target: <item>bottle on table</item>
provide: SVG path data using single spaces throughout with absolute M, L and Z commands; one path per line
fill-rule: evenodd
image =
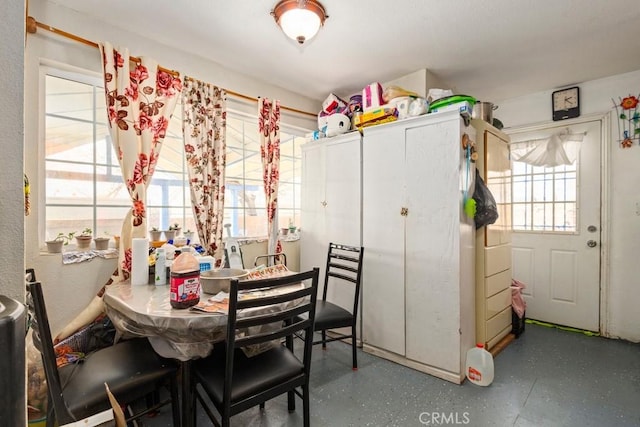
M 197 304 L 200 298 L 200 265 L 198 260 L 190 251 L 190 247 L 185 247 L 183 251 L 174 259 L 171 266 L 170 283 L 170 303 L 173 308 L 180 309 L 188 308 Z
M 156 251 L 155 276 L 155 285 L 166 285 L 166 256 L 164 248 L 158 248 Z

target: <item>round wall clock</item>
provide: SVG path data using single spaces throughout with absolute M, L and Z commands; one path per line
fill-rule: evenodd
M 552 92 L 552 116 L 554 121 L 555 121 L 578 117 L 580 114 L 580 110 L 579 87 L 573 87 L 559 90 Z

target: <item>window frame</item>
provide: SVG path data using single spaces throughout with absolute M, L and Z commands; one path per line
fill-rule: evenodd
M 44 61 L 40 63 L 39 72 L 40 91 L 39 138 L 41 142 L 38 149 L 38 168 L 40 172 L 39 186 L 42 190 L 39 195 L 38 199 L 42 208 L 38 210 L 38 232 L 40 247 L 44 248 L 47 235 L 47 211 L 50 206 L 71 207 L 81 205 L 69 204 L 47 204 L 47 191 L 46 187 L 48 171 L 47 146 L 47 118 L 49 114 L 47 110 L 47 88 L 46 84 L 47 76 L 71 80 L 77 82 L 94 86 L 94 94 L 93 115 L 91 125 L 95 127 L 96 123 L 100 124 L 99 119 L 95 116 L 103 84 L 102 74 L 56 63 L 50 64 Z M 292 150 L 292 155 L 284 155 L 293 162 L 292 180 L 285 183 L 292 186 L 293 207 L 284 209 L 292 214 L 295 225 L 299 225 L 301 209 L 299 197 L 301 185 L 301 170 L 302 158 L 300 146 L 305 143 L 304 136 L 309 130 L 301 127 L 281 122 L 280 131 L 291 136 Z M 182 210 L 183 224 L 188 219 L 191 205 L 188 183 L 188 173 L 183 152 L 182 165 L 182 175 L 184 180 L 183 191 L 183 198 L 181 206 L 172 205 L 164 206 L 153 205 L 153 209 Z M 98 211 L 101 205 L 98 198 L 96 174 L 96 168 L 100 168 L 96 161 L 96 154 L 94 149 L 94 157 L 91 163 L 93 176 L 92 191 L 93 203 L 81 206 L 91 208 L 91 217 L 92 228 L 96 237 L 102 232 L 96 229 L 98 219 Z M 227 123 L 230 117 L 246 121 L 255 120 L 257 125 L 257 110 L 255 116 L 242 110 L 246 105 L 237 105 L 241 108 L 231 108 L 227 105 Z M 236 236 L 241 239 L 264 239 L 267 235 Z M 182 117 L 182 105 L 179 99 L 175 112 L 179 111 Z M 128 205 L 112 204 L 108 207 L 129 208 Z M 94 129 L 92 143 L 95 149 L 96 144 L 96 134 Z M 229 208 L 225 199 L 225 218 Z M 247 208 L 241 209 L 246 216 Z M 233 99 L 232 104 L 239 102 Z M 297 138 L 301 139 L 297 142 L 293 140 Z M 223 239 L 227 235 L 223 232 Z M 225 178 L 225 187 L 228 182 Z M 245 160 L 243 156 L 243 165 Z

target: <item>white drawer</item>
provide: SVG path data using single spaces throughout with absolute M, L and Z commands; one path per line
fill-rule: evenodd
M 501 312 L 506 308 L 511 306 L 511 290 L 512 289 L 508 288 L 491 297 L 486 300 L 486 312 L 485 310 L 486 319 L 490 319 L 496 315 Z
M 491 339 L 505 328 L 511 324 L 511 307 L 509 306 L 501 312 L 492 318 L 487 321 L 486 332 L 487 330 L 487 342 Z
M 511 268 L 511 245 L 508 244 L 490 247 L 486 247 L 484 256 L 485 268 L 484 275 L 487 277 Z
M 492 296 L 504 290 L 509 288 L 511 284 L 511 268 L 491 276 L 485 278 L 485 296 L 488 297 Z

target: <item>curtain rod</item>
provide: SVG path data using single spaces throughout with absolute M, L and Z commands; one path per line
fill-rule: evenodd
M 46 24 L 40 22 L 31 16 L 27 16 L 26 21 L 26 27 L 27 33 L 35 34 L 39 28 L 78 42 L 94 48 L 99 48 L 98 43 L 92 41 Z M 225 89 L 226 93 L 235 97 L 255 102 L 257 102 L 258 98 L 253 97 L 229 90 Z M 317 117 L 317 114 L 312 113 L 297 109 L 281 105 L 281 108 L 288 111 L 313 117 Z M 181 75 L 178 71 L 158 66 L 159 70 L 163 71 L 175 76 Z M 134 56 L 130 56 L 131 61 L 138 63 L 141 62 L 140 58 Z

